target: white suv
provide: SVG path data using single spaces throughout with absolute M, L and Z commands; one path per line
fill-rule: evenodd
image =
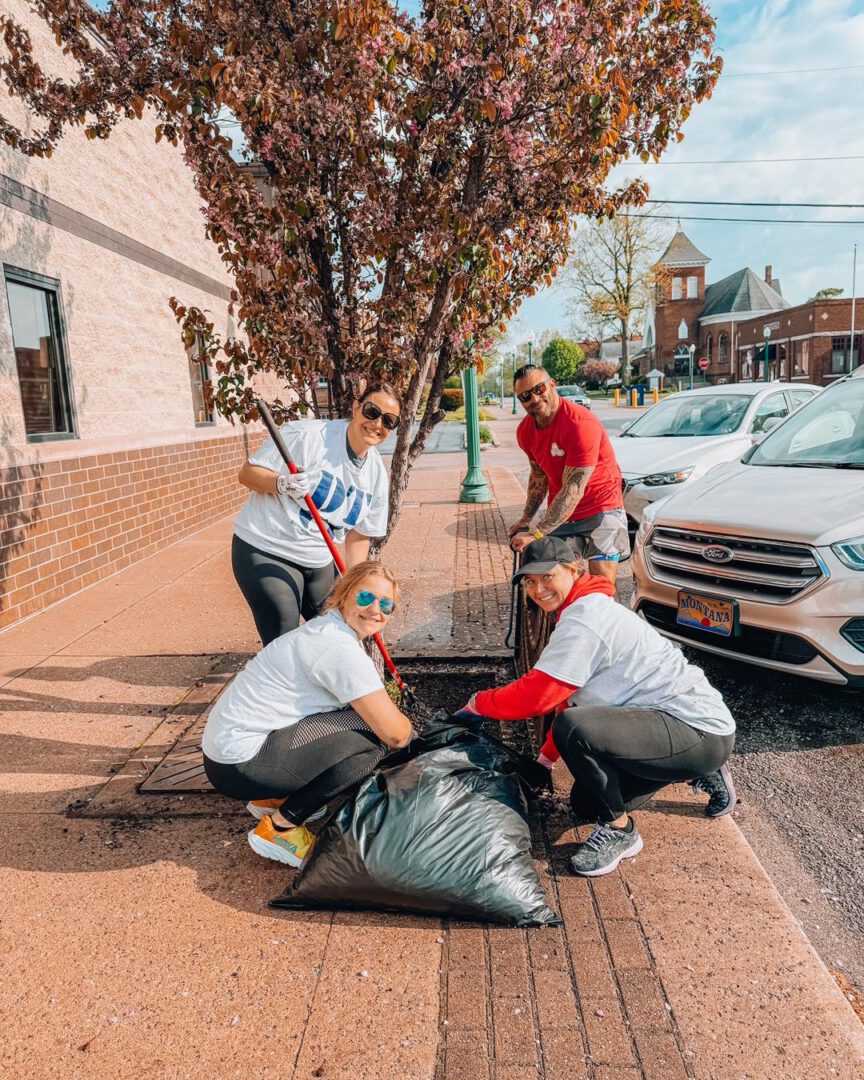
M 637 527 L 645 507 L 651 502 L 677 492 L 682 485 L 692 483 L 719 463 L 739 458 L 759 437 L 817 394 L 821 388 L 813 384 L 772 382 L 722 385 L 700 388 L 671 395 L 629 424 L 612 441 L 624 482 L 624 505 L 633 531 Z
M 634 549 L 635 609 L 667 636 L 716 654 L 841 685 L 864 687 L 864 367 L 823 391 L 736 461 L 718 465 L 699 481 L 645 511 Z

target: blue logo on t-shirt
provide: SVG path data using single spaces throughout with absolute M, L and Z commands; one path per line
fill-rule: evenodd
M 311 500 L 332 529 L 347 531 L 354 527 L 365 507 L 372 503 L 372 494 L 361 490 L 352 485 L 346 489 L 339 478 L 324 470 L 314 491 L 310 493 Z M 307 530 L 315 528 L 310 512 L 306 507 L 300 507 L 300 518 Z

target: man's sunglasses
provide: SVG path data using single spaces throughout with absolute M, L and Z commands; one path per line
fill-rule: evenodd
M 362 402 L 361 411 L 363 416 L 370 421 L 375 421 L 380 418 L 382 425 L 389 431 L 393 431 L 398 427 L 399 421 L 399 416 L 391 413 L 384 413 L 377 405 L 370 401 Z
M 545 380 L 538 383 L 528 390 L 518 393 L 517 396 L 520 402 L 527 404 L 533 396 L 539 397 L 544 393 L 548 385 L 548 381 Z
M 362 590 L 356 594 L 356 603 L 359 607 L 364 608 L 369 607 L 377 600 L 382 614 L 386 616 L 392 615 L 396 608 L 396 602 L 388 598 L 379 597 L 367 590 Z

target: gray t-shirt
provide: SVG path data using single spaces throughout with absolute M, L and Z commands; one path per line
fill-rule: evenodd
M 376 537 L 386 534 L 388 515 L 388 481 L 386 469 L 378 451 L 372 447 L 356 464 L 350 457 L 346 442 L 347 420 L 326 421 L 310 420 L 292 422 L 281 428 L 281 434 L 296 465 L 307 473 L 311 482 L 310 496 L 330 530 L 335 543 L 341 543 L 349 531 L 355 530 L 363 536 Z M 311 568 L 327 566 L 331 560 L 330 553 L 306 505 L 287 496 L 251 492 L 235 522 L 234 534 L 253 547 Z M 281 474 L 289 471 L 272 440 L 267 440 L 250 459 L 251 463 Z
M 563 611 L 547 645 L 534 668 L 578 688 L 568 702 L 573 705 L 629 706 L 663 710 L 697 730 L 720 735 L 734 734 L 735 723 L 719 692 L 709 683 L 701 669 L 686 660 L 681 650 L 634 613 L 603 594 L 592 593 L 577 600 Z

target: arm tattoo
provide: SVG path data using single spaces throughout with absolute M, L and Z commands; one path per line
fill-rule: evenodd
M 528 481 L 526 502 L 523 512 L 523 520 L 530 523 L 543 501 L 548 491 L 548 481 L 546 475 L 537 463 L 532 461 Z
M 538 524 L 538 529 L 547 534 L 567 521 L 584 495 L 588 482 L 594 470 L 593 466 L 585 467 L 565 468 L 563 472 L 561 489 L 551 503 L 545 516 Z

